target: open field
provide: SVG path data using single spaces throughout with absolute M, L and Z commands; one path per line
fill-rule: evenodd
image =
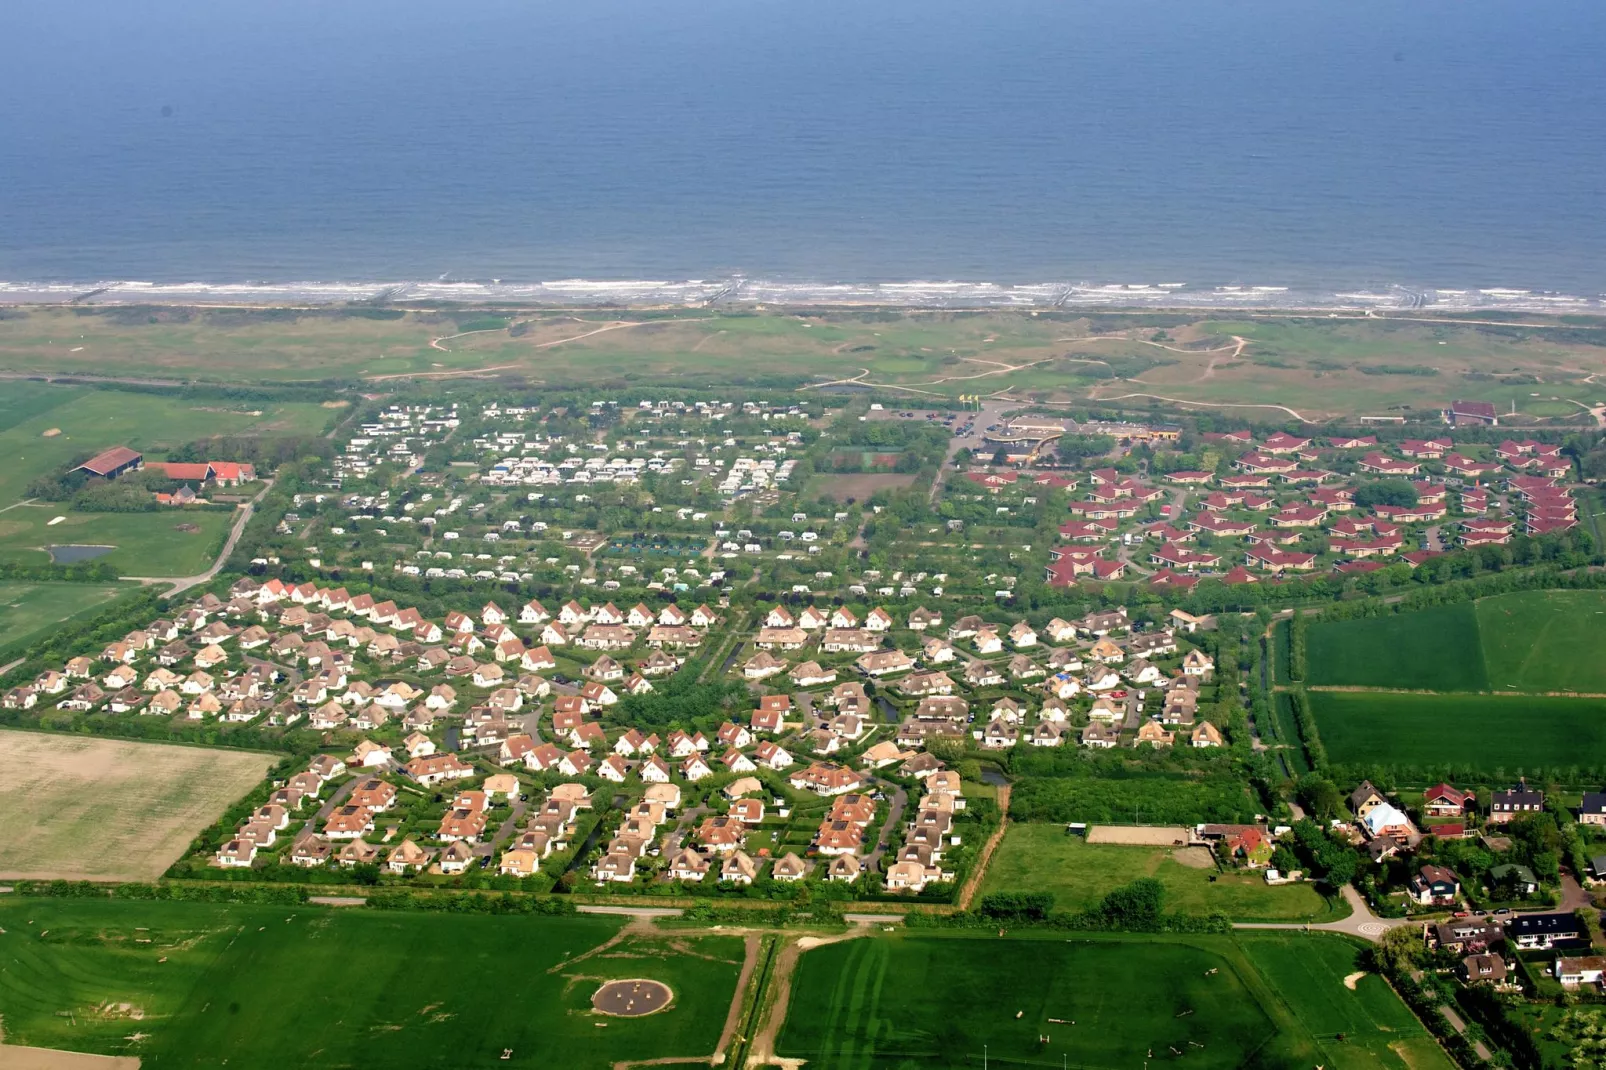
M 864 501 L 879 491 L 907 487 L 913 483 L 915 476 L 911 474 L 880 473 L 817 475 L 810 481 L 807 496 L 827 497 L 840 501 Z
M 1520 592 L 1403 614 L 1313 625 L 1308 636 L 1309 682 L 1314 686 L 1355 686 L 1442 691 L 1505 691 L 1536 694 L 1565 691 L 1606 695 L 1606 660 L 1598 656 L 1606 644 L 1606 591 L 1555 590 Z
M 1367 766 L 1374 764 L 1490 771 L 1503 769 L 1513 776 L 1519 768 L 1532 772 L 1539 768 L 1606 768 L 1606 699 L 1483 695 L 1313 691 L 1307 696 L 1330 760 L 1337 765 Z
M 272 755 L 9 731 L 0 732 L 0 823 L 0 877 L 140 880 L 156 878 L 187 849 L 195 835 L 259 782 L 274 762 Z
M 1410 1034 L 1426 1035 L 1396 999 L 1392 1016 L 1370 993 L 1351 993 L 1323 968 L 1318 991 L 1277 991 L 1261 977 L 1237 941 L 1229 937 L 1029 937 L 1000 940 L 990 936 L 903 935 L 843 941 L 802 955 L 777 1053 L 825 1070 L 894 1067 L 910 1065 L 980 1066 L 983 1052 L 1002 1065 L 1136 1066 L 1185 1057 L 1191 1066 L 1326 1066 L 1448 1067 L 1437 1051 L 1413 1050 L 1410 1063 L 1389 1050 L 1389 1041 L 1421 1044 Z M 1349 1011 L 1358 1029 L 1345 1044 L 1345 1055 L 1365 1053 L 1370 1061 L 1332 1058 L 1338 1045 L 1305 1021 L 1322 1024 L 1364 997 L 1366 1006 Z M 1355 946 L 1334 938 L 1332 943 L 1353 962 Z
M 1078 910 L 1093 907 L 1109 892 L 1140 877 L 1155 877 L 1165 885 L 1165 909 L 1196 914 L 1221 913 L 1239 921 L 1328 921 L 1348 914 L 1342 900 L 1326 901 L 1308 884 L 1268 886 L 1259 874 L 1218 873 L 1206 850 L 1200 848 L 1182 849 L 1092 844 L 1066 832 L 1061 825 L 1012 823 L 990 864 L 981 892 L 1052 892 L 1057 910 Z
M 206 571 L 220 550 L 235 513 L 221 510 L 172 509 L 145 513 L 87 513 L 71 511 L 64 503 L 23 504 L 0 514 L 0 560 L 33 565 L 50 564 L 48 545 L 112 545 L 117 549 L 92 560 L 113 566 L 123 575 L 152 576 L 187 576 Z M 193 525 L 197 531 L 180 530 L 179 525 Z M 51 526 L 49 522 L 58 515 L 66 519 Z
M 1268 315 L 1221 321 L 1187 314 L 849 309 L 788 312 L 673 311 L 509 312 L 460 311 L 108 308 L 30 307 L 0 321 L 0 370 L 257 381 L 514 373 L 551 383 L 618 381 L 689 384 L 710 381 L 851 382 L 896 388 L 911 397 L 1000 392 L 1055 400 L 1147 394 L 1205 405 L 1264 406 L 1263 415 L 1277 417 L 1283 406 L 1309 417 L 1439 406 L 1452 398 L 1490 399 L 1504 412 L 1513 403 L 1534 417 L 1566 417 L 1606 398 L 1606 386 L 1588 377 L 1606 373 L 1606 337 L 1600 330 L 1552 322 L 1537 326 Z
M 1357 945 L 1341 938 L 1316 934 L 1288 933 L 1244 933 L 1239 942 L 1250 961 L 1308 1032 L 1318 1039 L 1325 1065 L 1342 1070 L 1376 1067 L 1399 1067 L 1414 1070 L 1452 1065 L 1442 1049 L 1379 975 L 1369 974 L 1358 979 L 1351 990 L 1343 980 L 1360 969 Z
M 1473 603 L 1458 603 L 1410 613 L 1311 625 L 1307 637 L 1308 683 L 1313 686 L 1364 686 L 1410 690 L 1470 691 L 1487 690 L 1488 682 L 1482 655 L 1476 609 Z
M 78 615 L 91 612 L 130 588 L 115 584 L 92 584 L 4 581 L 0 583 L 0 651 L 26 644 L 43 633 Z
M 115 445 L 126 445 L 153 456 L 169 449 L 206 436 L 229 434 L 313 434 L 322 431 L 332 413 L 314 403 L 231 403 L 221 400 L 195 400 L 148 394 L 0 379 L 0 454 L 8 461 L 0 470 L 0 508 L 20 499 L 29 482 L 64 465 L 80 454 L 92 454 Z M 139 374 L 143 369 L 134 364 L 121 369 L 125 374 Z M 117 374 L 104 367 L 99 374 Z M 0 329 L 12 322 L 0 319 Z
M 453 1069 L 470 1066 L 609 1068 L 616 1061 L 675 1056 L 706 1061 L 718 1044 L 744 951 L 737 936 L 630 934 L 604 948 L 622 929 L 618 919 L 395 913 L 310 907 L 230 907 L 188 903 L 20 900 L 0 904 L 0 1009 L 10 1040 L 144 1058 L 146 1066 L 217 1067 L 226 1059 L 231 1070 L 369 1066 Z M 591 994 L 607 979 L 644 977 L 668 984 L 675 996 L 670 1009 L 638 1019 L 597 1016 L 590 1009 Z

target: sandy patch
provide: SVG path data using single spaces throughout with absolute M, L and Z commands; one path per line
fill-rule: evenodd
M 1187 829 L 1180 827 L 1150 826 L 1094 826 L 1089 828 L 1086 836 L 1087 842 L 1095 844 L 1122 844 L 1127 845 L 1184 847 L 1188 842 L 1189 834 Z
M 1345 987 L 1351 990 L 1356 990 L 1357 986 L 1359 980 L 1367 975 L 1366 971 L 1359 971 L 1348 974 L 1344 979 Z
M 45 430 L 41 433 L 41 437 L 49 438 L 61 435 L 61 429 L 53 427 Z
M 340 409 L 348 406 L 351 402 L 344 400 L 331 400 L 321 403 L 320 407 L 327 409 Z
M 1174 861 L 1188 868 L 1203 870 L 1213 868 L 1214 864 L 1214 857 L 1208 849 L 1203 847 L 1188 847 L 1172 851 L 1172 857 Z
M 0 1044 L 0 1065 L 9 1070 L 139 1070 L 141 1063 L 137 1057 L 106 1056 L 41 1048 Z

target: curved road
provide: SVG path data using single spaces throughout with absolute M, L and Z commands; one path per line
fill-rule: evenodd
M 206 583 L 218 574 L 236 546 L 245 526 L 251 518 L 257 504 L 270 490 L 274 481 L 271 476 L 263 480 L 263 486 L 256 496 L 239 509 L 225 544 L 211 567 L 203 573 L 185 577 L 157 577 L 127 576 L 121 578 L 147 584 L 172 584 L 166 596 L 171 597 L 200 584 Z

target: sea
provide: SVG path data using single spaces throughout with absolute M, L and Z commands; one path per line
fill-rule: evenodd
M 842 300 L 921 304 L 1222 303 L 1601 309 L 1606 280 L 1606 3 L 1596 0 L 352 0 L 8 0 L 0 44 L 0 299 L 274 299 L 342 300 L 383 294 L 572 301 Z

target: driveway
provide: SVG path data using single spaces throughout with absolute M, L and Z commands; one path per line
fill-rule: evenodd
M 1233 928 L 1245 930 L 1294 930 L 1335 932 L 1373 942 L 1379 941 L 1383 935 L 1391 929 L 1406 925 L 1417 925 L 1421 922 L 1406 918 L 1380 918 L 1373 914 L 1364 900 L 1353 887 L 1346 885 L 1340 890 L 1352 909 L 1352 914 L 1347 918 L 1337 921 L 1311 925 L 1296 923 L 1235 923 Z
M 147 584 L 172 584 L 166 597 L 173 597 L 191 588 L 207 582 L 217 575 L 233 551 L 246 525 L 253 515 L 256 506 L 272 487 L 274 480 L 270 477 L 263 480 L 263 487 L 251 501 L 240 507 L 224 546 L 211 567 L 203 573 L 186 577 L 153 577 L 129 576 L 124 578 Z

